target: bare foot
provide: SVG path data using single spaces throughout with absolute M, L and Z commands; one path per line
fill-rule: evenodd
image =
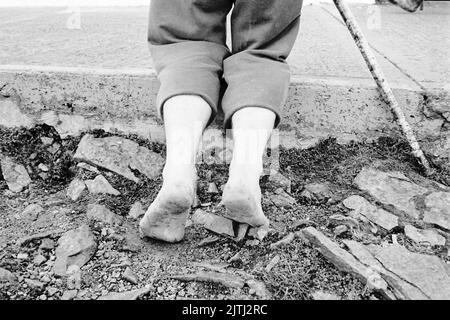
M 269 226 L 269 221 L 264 215 L 261 204 L 261 192 L 259 184 L 259 175 L 249 178 L 247 174 L 231 170 L 229 179 L 224 189 L 222 199 L 222 204 L 227 208 L 225 215 L 232 220 L 242 223 L 246 223 L 254 227 Z
M 179 178 L 165 179 L 162 187 L 156 198 L 147 211 L 145 215 L 140 222 L 140 231 L 144 236 L 172 243 L 178 242 L 183 239 L 185 231 L 185 225 L 189 209 L 194 201 L 195 193 L 195 178 Z

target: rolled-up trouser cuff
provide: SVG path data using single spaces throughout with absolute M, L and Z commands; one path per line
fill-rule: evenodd
M 245 51 L 229 57 L 224 62 L 224 76 L 228 86 L 222 100 L 222 107 L 224 111 L 224 124 L 226 128 L 231 128 L 231 119 L 234 113 L 239 110 L 246 107 L 259 107 L 269 109 L 275 113 L 276 118 L 274 127 L 277 127 L 281 118 L 281 109 L 287 98 L 290 80 L 290 74 L 289 67 L 285 62 L 274 60 L 270 60 L 266 58 L 253 55 L 251 51 Z
M 159 45 L 150 44 L 150 49 L 161 86 L 158 93 L 156 104 L 158 116 L 163 120 L 163 107 L 165 102 L 170 98 L 179 95 L 197 95 L 201 97 L 211 106 L 212 113 L 207 125 L 211 123 L 217 113 L 217 108 L 218 107 L 222 73 L 223 60 L 229 53 L 228 49 L 224 46 L 215 43 L 202 41 L 186 41 L 178 43 Z

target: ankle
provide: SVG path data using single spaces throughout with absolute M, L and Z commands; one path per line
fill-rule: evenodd
M 259 180 L 263 171 L 261 167 L 257 165 L 239 164 L 231 163 L 229 171 L 229 183 L 242 183 L 252 185 L 259 184 Z
M 163 182 L 178 182 L 195 183 L 197 180 L 197 172 L 194 164 L 187 164 L 185 165 L 166 163 L 162 172 Z

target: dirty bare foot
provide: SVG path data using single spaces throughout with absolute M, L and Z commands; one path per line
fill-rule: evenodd
M 173 243 L 181 241 L 184 236 L 186 219 L 190 208 L 194 200 L 195 194 L 196 176 L 195 171 L 190 172 L 175 170 L 172 171 L 168 170 L 169 174 L 163 174 L 164 178 L 163 185 L 155 200 L 148 209 L 145 215 L 140 222 L 140 231 L 143 235 L 151 238 Z
M 257 173 L 242 167 L 235 167 L 230 169 L 230 176 L 223 192 L 222 203 L 226 208 L 226 216 L 235 221 L 242 223 L 246 223 L 254 227 L 269 226 L 269 221 L 264 215 L 261 204 L 261 192 L 259 184 L 259 174 Z

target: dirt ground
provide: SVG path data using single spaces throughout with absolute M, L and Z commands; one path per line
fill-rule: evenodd
M 19 284 L 7 286 L 0 291 L 0 299 L 32 299 L 57 300 L 68 289 L 65 279 L 53 277 L 48 264 L 38 266 L 33 263 L 33 258 L 39 251 L 49 262 L 55 259 L 55 249 L 44 251 L 38 248 L 42 240 L 35 240 L 21 247 L 15 242 L 21 237 L 55 229 L 52 237 L 56 241 L 62 232 L 75 228 L 87 220 L 85 212 L 88 203 L 100 203 L 126 218 L 121 227 L 111 227 L 89 223 L 97 239 L 98 249 L 94 257 L 82 268 L 82 285 L 75 299 L 94 299 L 105 294 L 150 286 L 150 291 L 141 299 L 259 299 L 248 287 L 234 290 L 218 284 L 187 282 L 170 279 L 171 275 L 196 271 L 223 268 L 246 276 L 250 275 L 264 282 L 273 299 L 312 299 L 315 292 L 324 291 L 343 299 L 381 299 L 356 278 L 339 271 L 319 254 L 317 250 L 299 238 L 284 247 L 271 249 L 270 244 L 307 224 L 313 225 L 339 243 L 341 239 L 356 239 L 366 244 L 377 243 L 390 238 L 392 234 L 386 234 L 381 237 L 368 235 L 361 236 L 347 232 L 337 237 L 333 233 L 328 220 L 329 215 L 348 212 L 341 202 L 346 196 L 362 193 L 353 184 L 353 179 L 364 166 L 377 162 L 382 167 L 420 174 L 420 168 L 410 154 L 406 142 L 384 137 L 373 143 L 353 143 L 344 146 L 329 138 L 309 150 L 281 150 L 281 173 L 293 181 L 291 194 L 298 202 L 293 208 L 278 207 L 266 199 L 275 190 L 266 176 L 262 178 L 263 208 L 270 220 L 273 229 L 260 244 L 254 245 L 247 241 L 237 242 L 225 237 L 216 236 L 200 226 L 192 225 L 187 228 L 185 240 L 177 244 L 167 244 L 139 237 L 137 227 L 138 221 L 127 217 L 131 205 L 139 199 L 147 207 L 155 197 L 162 179 L 150 180 L 141 175 L 141 183 L 132 182 L 110 172 L 99 169 L 115 188 L 121 192 L 121 196 L 103 195 L 85 195 L 74 203 L 66 195 L 67 187 L 74 177 L 93 178 L 97 174 L 76 166 L 73 158 L 80 136 L 61 139 L 51 126 L 42 125 L 31 129 L 0 130 L 0 151 L 26 166 L 33 181 L 28 191 L 13 195 L 0 175 L 0 266 L 9 270 L 19 277 Z M 227 166 L 201 164 L 199 168 L 199 205 L 203 210 L 221 214 L 220 193 L 212 195 L 207 193 L 208 183 L 214 181 L 219 188 L 227 181 Z M 334 195 L 326 201 L 314 201 L 301 196 L 305 184 L 314 182 L 329 182 Z M 28 222 L 14 217 L 32 202 L 41 205 L 46 212 L 33 222 Z M 127 137 L 164 156 L 164 146 L 131 136 Z M 398 229 L 390 233 L 398 233 L 398 241 L 414 251 L 433 250 L 415 247 Z M 122 274 L 128 265 L 136 273 L 137 283 L 133 284 L 123 278 Z M 440 169 L 434 179 L 449 186 L 450 174 Z M 33 287 L 24 283 L 23 279 L 43 279 L 47 279 L 42 287 Z M 43 144 L 42 137 L 54 138 L 52 153 Z M 265 268 L 277 254 L 281 259 L 269 272 Z M 37 167 L 42 162 L 51 169 L 45 174 L 39 173 Z M 449 257 L 443 252 L 433 252 L 448 262 Z M 92 132 L 97 137 L 110 135 L 100 131 Z M 27 253 L 29 258 L 17 259 L 19 253 Z M 239 252 L 241 257 L 229 262 Z

